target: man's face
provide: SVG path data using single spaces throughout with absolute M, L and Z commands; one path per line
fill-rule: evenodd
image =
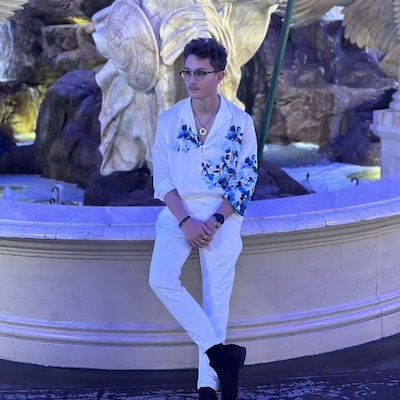
M 215 96 L 217 95 L 219 82 L 221 81 L 224 75 L 224 71 L 217 71 L 212 67 L 208 58 L 204 59 L 191 55 L 186 58 L 184 71 L 185 69 L 187 76 L 185 80 L 185 84 L 189 95 L 192 99 L 198 99 L 200 100 Z

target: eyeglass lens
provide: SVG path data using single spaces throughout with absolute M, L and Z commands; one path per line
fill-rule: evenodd
M 184 70 L 180 72 L 181 77 L 185 80 L 188 81 L 193 75 L 196 80 L 203 80 L 207 74 L 216 72 L 218 71 L 208 71 L 198 70 L 192 71 L 188 70 Z

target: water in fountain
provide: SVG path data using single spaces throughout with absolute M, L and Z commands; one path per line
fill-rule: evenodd
M 266 145 L 263 158 L 279 166 L 294 179 L 303 184 L 309 183 L 315 192 L 319 192 L 334 191 L 347 188 L 351 185 L 368 183 L 372 181 L 380 179 L 380 166 L 365 166 L 335 162 L 331 163 L 318 153 L 318 146 L 310 143 L 294 143 L 286 146 L 278 145 Z
M 0 82 L 6 82 L 14 80 L 17 78 L 14 69 L 14 41 L 12 32 L 11 27 L 11 23 L 9 19 L 3 23 L 0 24 L 0 52 L 1 56 L 0 61 Z
M 82 205 L 84 192 L 83 189 L 78 188 L 77 185 L 56 180 L 45 178 L 38 175 L 22 175 L 7 174 L 3 175 L 0 175 L 0 198 L 17 201 L 21 201 L 44 204 L 57 204 L 54 187 L 62 188 L 63 192 L 64 201 L 59 202 L 68 205 Z

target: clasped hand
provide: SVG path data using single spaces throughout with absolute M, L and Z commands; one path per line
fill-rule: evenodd
M 208 247 L 212 239 L 218 228 L 209 220 L 205 221 L 204 222 L 193 218 L 191 218 L 183 225 L 182 229 L 191 246 L 195 248 L 203 248 Z

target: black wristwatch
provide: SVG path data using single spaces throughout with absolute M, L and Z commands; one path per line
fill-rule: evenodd
M 216 221 L 222 225 L 224 223 L 225 219 L 223 215 L 219 213 L 214 213 L 213 216 L 215 217 Z

